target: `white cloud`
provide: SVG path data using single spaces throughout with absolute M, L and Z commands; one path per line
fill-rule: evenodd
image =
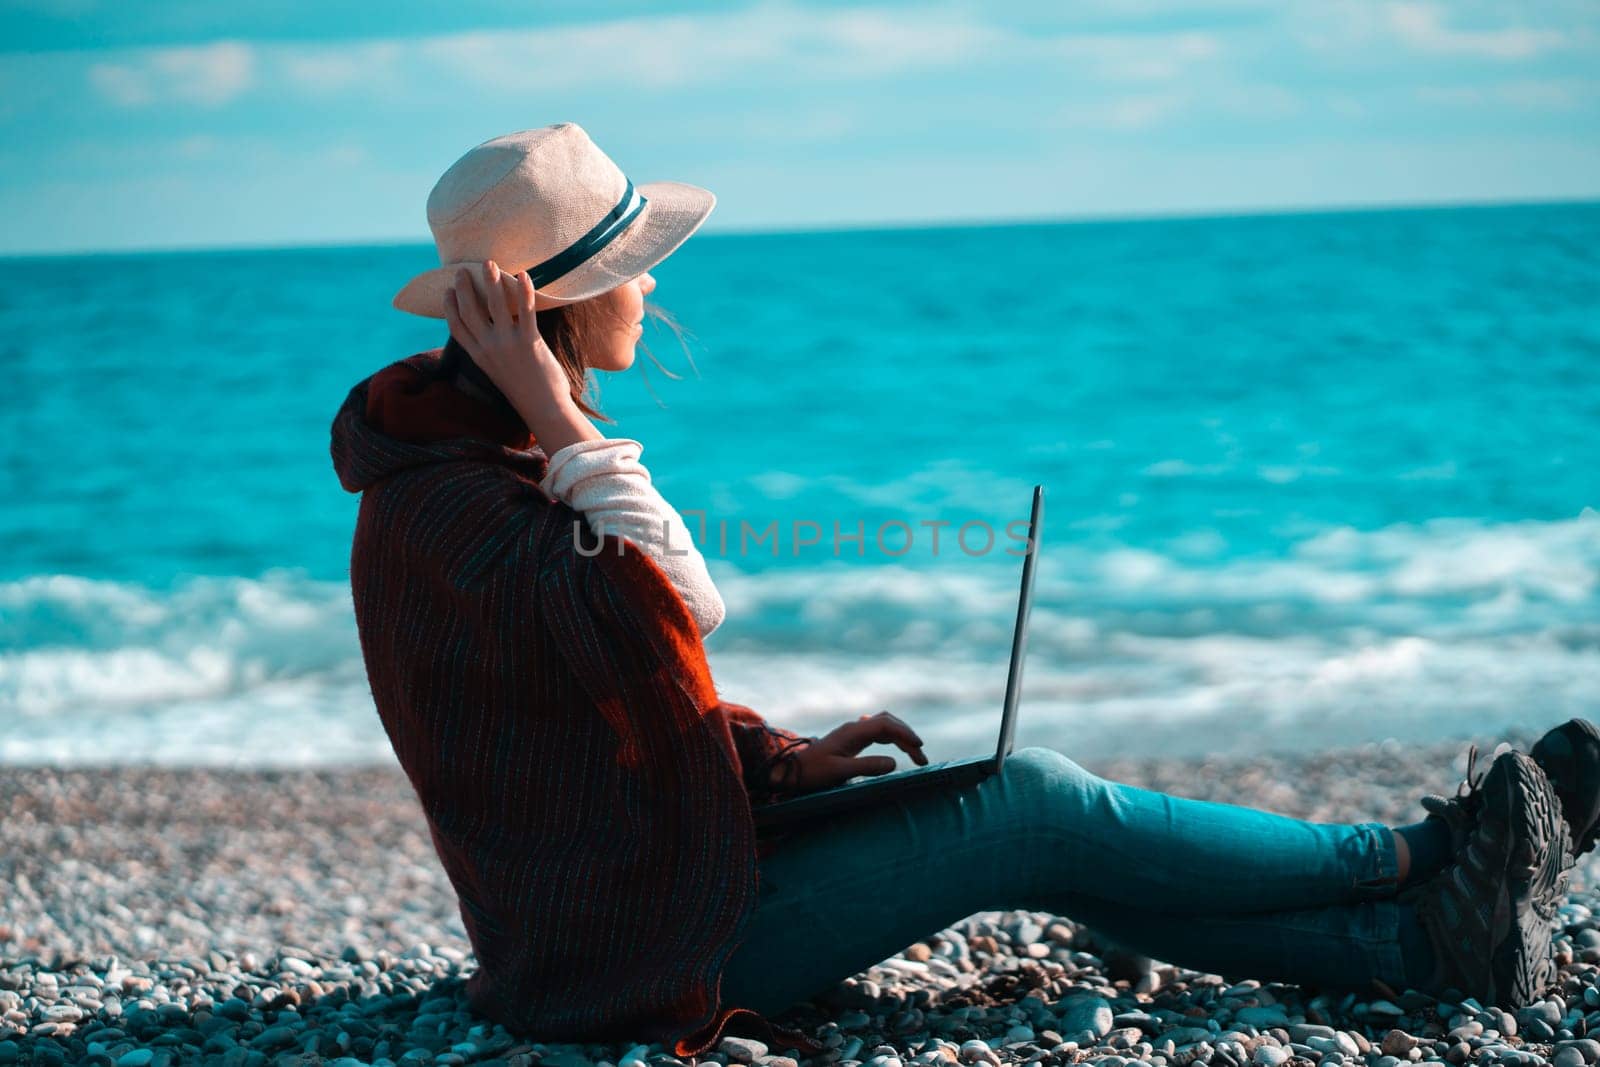
M 1269 120 L 1285 118 L 1301 113 L 1306 105 L 1301 96 L 1281 86 L 1270 84 L 1251 83 L 1222 86 L 1210 95 L 1210 102 L 1218 113 L 1245 118 Z
M 1141 96 L 1132 96 L 1111 101 L 1106 111 L 1106 120 L 1109 125 L 1120 128 L 1141 128 L 1158 123 L 1177 110 L 1181 103 L 1181 98 L 1176 94 L 1148 94 Z
M 743 145 L 790 144 L 836 142 L 855 134 L 872 134 L 875 124 L 855 105 L 822 104 L 815 107 L 798 107 L 768 104 L 725 114 L 688 113 L 677 119 L 673 125 L 673 135 L 691 140 L 734 142 Z
M 1070 103 L 1056 110 L 1046 121 L 1052 128 L 1077 129 L 1141 130 L 1156 128 L 1178 120 L 1210 115 L 1251 120 L 1278 120 L 1301 112 L 1305 105 L 1301 97 L 1278 86 L 1269 84 L 1242 84 L 1238 85 L 1182 85 L 1162 91 L 1116 95 Z
M 129 49 L 89 64 L 87 75 L 94 88 L 121 107 L 138 107 L 180 101 L 219 106 L 253 87 L 287 87 L 314 96 L 364 94 L 380 98 L 419 84 L 480 89 L 502 94 L 593 89 L 657 90 L 736 83 L 743 78 L 763 82 L 859 82 L 920 70 L 1034 66 L 1047 75 L 1121 82 L 1166 82 L 1184 76 L 1194 65 L 1222 54 L 1220 38 L 1199 32 L 1116 34 L 1057 31 L 1034 33 L 1005 27 L 963 7 L 810 9 L 786 0 L 767 0 L 750 8 L 696 14 L 643 16 L 551 28 L 463 32 L 412 38 L 380 38 L 332 43 L 220 42 L 199 47 Z
M 785 2 L 768 3 L 732 12 L 630 18 L 556 29 L 461 33 L 425 38 L 407 46 L 422 65 L 440 68 L 468 82 L 502 87 L 508 91 L 589 86 L 663 88 L 715 83 L 744 74 L 864 79 L 915 69 L 957 65 L 1008 51 L 1018 43 L 1014 36 L 953 9 L 910 12 L 869 8 L 828 12 L 804 9 Z
M 253 90 L 310 111 L 327 101 L 381 114 L 424 93 L 459 105 L 467 113 L 513 114 L 514 104 L 596 96 L 625 100 L 678 89 L 713 88 L 719 105 L 691 102 L 682 114 L 683 130 L 699 127 L 739 144 L 842 142 L 866 129 L 892 128 L 901 115 L 926 116 L 907 89 L 919 73 L 965 89 L 983 135 L 1001 128 L 1144 132 L 1198 121 L 1259 127 L 1303 115 L 1360 118 L 1382 110 L 1362 91 L 1297 78 L 1288 63 L 1330 63 L 1319 73 L 1400 62 L 1410 72 L 1389 98 L 1407 95 L 1414 105 L 1461 106 L 1492 102 L 1529 110 L 1568 110 L 1594 99 L 1595 86 L 1580 79 L 1528 79 L 1496 86 L 1459 77 L 1463 58 L 1492 66 L 1552 49 L 1589 49 L 1597 36 L 1581 10 L 1538 9 L 1543 22 L 1529 27 L 1501 24 L 1498 8 L 1440 6 L 1427 0 L 1322 0 L 1281 10 L 1275 22 L 1165 20 L 1179 0 L 1095 0 L 1087 30 L 1070 26 L 1083 9 L 1024 25 L 1008 25 L 1009 9 L 945 0 L 929 6 L 817 9 L 789 0 L 760 0 L 754 7 L 683 14 L 652 14 L 576 25 L 330 42 L 219 42 L 203 46 L 39 55 L 55 76 L 65 58 L 98 92 L 121 107 L 158 107 L 179 101 L 216 108 Z M 0 58 L 0 121 L 21 106 L 5 90 L 52 82 L 18 57 Z M 200 138 L 178 150 L 185 158 L 204 159 L 215 147 Z M 1168 28 L 1122 29 L 1146 15 L 1162 17 Z M 938 113 L 947 120 L 963 105 L 943 98 Z M 1263 0 L 1221 0 L 1253 6 Z
M 1186 100 L 1179 93 L 1145 93 L 1120 96 L 1087 102 L 1070 104 L 1056 111 L 1050 120 L 1051 126 L 1067 129 L 1139 130 L 1159 125 L 1183 110 Z
M 139 107 L 174 101 L 192 102 L 208 107 L 222 106 L 252 86 L 256 75 L 256 53 L 251 45 L 236 41 L 220 41 L 204 45 L 132 50 L 122 62 L 93 62 L 88 69 L 90 84 L 115 104 L 126 107 Z
M 1510 26 L 1492 29 L 1470 30 L 1455 29 L 1446 24 L 1445 10 L 1436 4 L 1416 2 L 1391 3 L 1386 10 L 1389 27 L 1406 43 L 1419 50 L 1439 53 L 1471 55 L 1499 59 L 1524 59 L 1552 48 L 1560 48 L 1565 42 L 1565 35 L 1554 30 Z
M 1332 114 L 1345 118 L 1365 118 L 1369 112 L 1367 104 L 1359 98 L 1348 93 L 1333 93 L 1326 97 L 1326 105 Z
M 729 83 L 743 77 L 772 81 L 865 81 L 912 71 L 982 66 L 1037 67 L 1046 74 L 1120 81 L 1171 81 L 1224 51 L 1218 36 L 1197 32 L 1118 34 L 1065 32 L 1036 35 L 981 21 L 965 8 L 859 8 L 827 12 L 775 0 L 734 12 L 640 17 L 547 30 L 475 31 L 408 40 L 372 41 L 337 46 L 298 46 L 278 64 L 287 79 L 304 90 L 320 92 L 360 85 L 381 86 L 430 77 L 509 93 L 590 88 L 656 90 Z
M 394 76 L 403 67 L 403 45 L 393 40 L 359 41 L 344 47 L 315 46 L 287 49 L 275 54 L 278 72 L 289 82 L 311 90 L 330 93 L 337 92 L 359 85 L 376 76 L 382 76 L 385 85 L 392 84 Z
M 189 177 L 215 173 L 206 165 L 222 163 L 230 167 L 245 159 L 253 167 L 321 166 L 349 168 L 374 164 L 371 147 L 345 133 L 292 144 L 270 135 L 242 133 L 214 134 L 191 133 L 174 136 L 137 136 L 120 138 L 110 144 L 102 138 L 83 136 L 69 138 L 55 145 L 49 161 L 56 174 L 84 178 L 158 174 L 182 174 Z M 0 140 L 0 170 L 21 168 L 31 152 Z M 174 160 L 186 165 L 173 167 Z
M 764 26 L 755 23 L 751 28 L 757 34 L 772 35 L 774 31 L 799 47 L 794 50 L 797 57 L 810 55 L 831 58 L 836 68 L 845 73 L 863 63 L 873 73 L 887 73 L 909 68 L 951 66 L 1015 46 L 1019 39 L 1003 29 L 971 20 L 965 12 L 930 11 L 928 19 L 900 10 L 866 9 L 838 12 L 827 18 L 808 17 L 790 7 L 771 8 L 777 21 Z
M 186 159 L 202 159 L 215 156 L 219 150 L 220 144 L 216 137 L 209 135 L 194 135 L 182 138 L 175 145 L 175 153 L 180 157 Z
M 1097 78 L 1116 81 L 1169 81 L 1182 77 L 1195 63 L 1219 56 L 1223 50 L 1220 40 L 1213 34 L 1189 31 L 1162 35 L 1066 34 L 1033 42 L 1019 42 L 1018 48 L 1025 53 L 1034 50 L 1056 61 L 1065 60 L 1077 65 L 1078 69 Z
M 98 63 L 90 66 L 88 72 L 90 83 L 105 97 L 118 105 L 130 107 L 147 105 L 154 102 L 155 95 L 148 78 L 137 68 L 129 65 Z
M 1385 4 L 1366 0 L 1324 0 L 1284 7 L 1283 15 L 1290 39 L 1307 49 L 1343 59 L 1369 60 L 1398 48 L 1403 53 L 1507 62 L 1532 59 L 1553 51 L 1596 51 L 1598 9 L 1591 1 L 1510 5 L 1459 2 L 1445 6 L 1429 0 L 1397 0 Z
M 371 162 L 371 154 L 365 146 L 358 144 L 345 144 L 328 147 L 323 153 L 321 158 L 331 166 L 342 168 L 353 168 Z
M 1417 91 L 1418 99 L 1426 103 L 1468 107 L 1500 105 L 1535 111 L 1571 110 L 1585 100 L 1600 96 L 1600 83 L 1575 80 L 1533 80 L 1529 79 L 1478 85 L 1420 86 Z

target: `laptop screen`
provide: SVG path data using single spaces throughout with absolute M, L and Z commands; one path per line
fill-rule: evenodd
M 1028 625 L 1031 606 L 1035 567 L 1041 543 L 1044 487 L 1036 484 L 1033 492 L 1028 541 L 1024 557 L 1020 591 L 1000 734 L 995 759 L 995 774 L 1002 770 L 1005 756 L 1011 751 L 1012 747 L 1023 673 Z

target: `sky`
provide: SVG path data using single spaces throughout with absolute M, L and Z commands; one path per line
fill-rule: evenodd
M 383 4 L 293 0 L 237 5 L 202 0 L 0 0 L 0 254 L 430 241 L 424 202 L 438 175 L 473 145 L 516 130 L 576 121 L 635 182 L 671 179 L 706 186 L 720 199 L 703 233 L 1433 204 L 1600 198 L 1600 3 L 1590 0 L 1431 3 L 1426 0 L 1088 0 L 998 3 L 704 3 L 494 0 L 386 0 Z

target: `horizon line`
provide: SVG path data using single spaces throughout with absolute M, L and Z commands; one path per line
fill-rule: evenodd
M 947 229 L 978 229 L 1006 227 L 1221 220 L 1230 219 L 1508 208 L 1600 205 L 1600 195 L 1573 197 L 1431 201 L 1364 202 L 1228 208 L 1200 208 L 1145 212 L 1115 212 L 1046 216 L 951 218 L 874 223 L 825 222 L 813 225 L 785 226 L 754 225 L 700 230 L 695 236 L 704 239 L 912 231 Z M 429 235 L 406 239 L 357 239 L 269 244 L 256 243 L 168 245 L 21 251 L 0 251 L 0 261 L 92 255 L 107 256 L 290 251 L 341 248 L 386 248 L 425 247 L 433 243 Z

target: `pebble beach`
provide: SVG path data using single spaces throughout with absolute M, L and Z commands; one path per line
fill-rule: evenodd
M 484 1064 L 523 1067 L 673 1067 L 681 1063 L 656 1044 L 548 1044 L 469 1015 L 460 984 L 475 967 L 449 884 L 436 861 L 415 796 L 399 769 L 55 768 L 7 765 L 0 777 L 0 1063 L 150 1067 L 186 1062 L 251 1067 L 298 1064 Z M 1587 1066 L 1600 1060 L 1600 952 L 1593 855 L 1580 860 L 1555 936 L 1561 980 L 1546 1000 L 1512 1013 L 1473 1002 L 1447 1003 L 1403 989 L 1382 1000 L 1327 994 L 1238 975 L 1203 974 L 1127 953 L 1066 916 L 1020 911 L 979 912 L 797 1006 L 777 1020 L 813 1035 L 828 1050 L 812 1057 L 732 1036 L 698 1062 L 766 1067 L 908 1067 L 912 1064 L 1061 1064 L 1257 1067 L 1402 1067 L 1409 1063 Z M 1192 797 L 1240 803 L 1316 820 L 1409 822 L 1421 816 L 1420 794 L 1452 791 L 1465 769 L 1467 742 L 1478 741 L 1482 768 L 1499 740 L 1527 749 L 1535 736 L 1510 732 L 1420 747 L 1384 742 L 1301 756 L 1082 761 L 1102 776 Z

